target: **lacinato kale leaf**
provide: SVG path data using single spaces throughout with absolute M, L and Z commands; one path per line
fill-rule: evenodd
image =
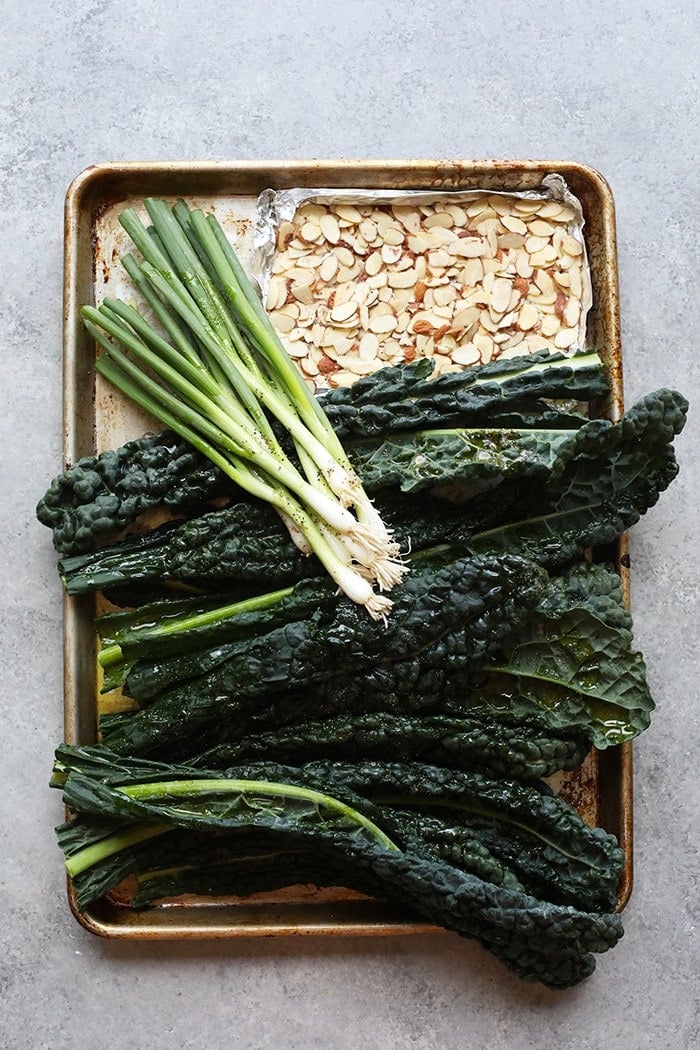
M 370 376 L 360 379 L 350 387 L 333 390 L 323 400 L 324 409 L 336 433 L 343 439 L 353 436 L 370 437 L 399 430 L 414 430 L 432 427 L 488 427 L 490 418 L 495 414 L 525 409 L 529 412 L 542 398 L 587 401 L 608 395 L 608 385 L 598 356 L 592 352 L 571 357 L 543 352 L 500 360 L 430 379 L 434 363 L 425 360 L 413 365 L 382 369 Z
M 389 670 L 397 660 L 414 672 L 420 664 L 419 654 L 429 653 L 426 661 L 438 660 L 446 671 L 450 666 L 450 650 L 458 637 L 461 665 L 480 663 L 527 614 L 543 594 L 546 578 L 536 566 L 518 559 L 460 559 L 436 570 L 428 566 L 415 570 L 391 593 L 396 601 L 386 629 L 380 631 L 352 608 L 353 604 L 332 594 L 309 617 L 259 636 L 218 648 L 227 656 L 208 673 L 165 692 L 104 742 L 122 753 L 142 754 L 176 743 L 206 725 L 241 711 L 251 700 L 272 696 L 278 690 L 314 685 L 341 676 L 356 676 L 366 669 Z M 136 664 L 127 679 L 129 689 L 137 698 L 154 696 L 172 679 L 175 656 L 145 665 Z M 207 651 L 206 660 L 214 660 L 217 651 Z M 184 669 L 188 673 L 195 667 L 191 660 Z
M 550 412 L 548 404 L 538 402 L 541 397 L 581 399 L 606 395 L 607 385 L 599 358 L 594 353 L 572 358 L 541 353 L 478 367 L 428 380 L 433 364 L 425 360 L 400 369 L 388 368 L 358 382 L 351 390 L 334 390 L 323 399 L 324 409 L 341 439 L 350 434 L 365 436 L 435 425 L 489 427 L 489 414 L 525 410 L 532 416 Z M 53 530 L 55 547 L 67 556 L 86 552 L 135 521 L 145 510 L 160 504 L 186 511 L 213 498 L 226 494 L 240 500 L 240 493 L 229 479 L 203 456 L 167 430 L 161 434 L 132 441 L 115 451 L 82 458 L 54 480 L 36 509 L 39 520 Z
M 513 637 L 513 643 L 471 677 L 470 688 L 460 697 L 446 697 L 444 706 L 447 711 L 515 722 L 532 720 L 553 730 L 584 731 L 599 750 L 633 738 L 648 727 L 654 703 L 649 690 L 643 656 L 634 650 L 629 613 L 624 604 L 619 577 L 603 565 L 580 565 L 552 581 L 535 611 Z
M 566 430 L 456 429 L 436 429 L 394 433 L 378 439 L 355 443 L 351 448 L 353 462 L 369 492 L 393 486 L 407 493 L 450 485 L 471 486 L 497 478 L 503 483 L 517 481 L 538 481 L 561 472 L 574 447 L 574 432 Z
M 222 472 L 186 442 L 168 430 L 156 435 L 149 435 L 127 443 L 119 449 L 83 458 L 54 479 L 36 508 L 39 521 L 53 530 L 55 548 L 68 554 L 89 549 L 101 540 L 123 529 L 145 511 L 161 504 L 185 510 L 231 490 L 230 483 Z
M 528 784 L 505 778 L 496 780 L 477 772 L 441 768 L 421 763 L 382 762 L 369 760 L 356 763 L 321 760 L 304 764 L 300 773 L 329 785 L 329 791 L 339 792 L 343 787 L 382 806 L 403 809 L 410 808 L 442 815 L 447 813 L 457 823 L 462 816 L 468 823 L 475 820 L 509 836 L 513 830 L 528 851 L 534 853 L 547 868 L 549 899 L 572 902 L 594 909 L 614 907 L 616 889 L 624 859 L 614 837 L 597 828 L 589 828 L 570 805 L 556 796 L 542 783 Z M 249 775 L 259 768 L 254 762 L 239 768 Z
M 688 403 L 683 396 L 673 390 L 660 390 L 647 396 L 627 411 L 617 425 L 604 420 L 592 421 L 576 433 L 574 441 L 580 441 L 561 476 L 522 492 L 519 509 L 514 517 L 510 511 L 500 524 L 466 539 L 467 546 L 477 552 L 510 551 L 548 566 L 563 565 L 582 555 L 585 548 L 608 544 L 633 524 L 651 507 L 677 474 L 678 468 L 671 442 L 685 425 Z M 475 499 L 477 514 L 480 503 L 497 504 L 498 492 L 491 492 Z
M 201 851 L 203 830 L 227 834 L 233 829 L 246 831 L 243 855 L 251 832 L 279 832 L 286 847 L 294 837 L 300 842 L 316 842 L 336 858 L 316 875 L 325 884 L 337 882 L 341 862 L 344 885 L 372 892 L 415 909 L 429 920 L 476 939 L 521 976 L 555 987 L 566 987 L 588 975 L 595 964 L 591 954 L 612 947 L 622 933 L 619 917 L 537 899 L 512 882 L 496 884 L 449 864 L 435 854 L 435 845 L 416 836 L 399 849 L 372 820 L 340 799 L 325 794 L 316 800 L 317 790 L 307 785 L 319 771 L 269 766 L 240 767 L 239 773 L 266 771 L 277 779 L 251 781 L 224 774 L 212 780 L 210 772 L 197 779 L 191 770 L 182 769 L 170 780 L 116 786 L 76 771 L 69 772 L 63 788 L 66 802 L 82 814 L 78 819 L 89 823 L 94 817 L 129 817 L 137 829 L 169 828 L 194 830 L 193 848 Z M 92 868 L 98 869 L 94 880 L 80 884 L 83 902 L 138 868 L 138 854 L 153 847 L 144 836 L 140 845 L 130 841 L 128 829 L 85 849 L 69 852 L 67 867 L 80 880 Z M 404 776 L 403 795 L 412 793 L 417 770 L 407 767 L 388 768 L 379 780 L 373 769 L 364 766 L 353 771 L 347 766 L 330 781 L 345 793 L 352 790 L 349 781 L 361 781 L 374 789 Z M 518 792 L 506 802 L 507 791 L 491 790 L 485 780 L 478 788 L 485 806 L 515 813 L 520 803 Z M 549 833 L 567 837 L 581 835 L 574 816 L 568 825 L 563 812 L 552 810 Z M 286 848 L 281 858 L 282 875 L 271 880 L 272 886 L 298 880 L 299 864 L 290 864 Z M 443 783 L 455 793 L 448 773 L 425 767 L 427 784 Z M 463 808 L 478 786 L 473 778 L 468 789 L 462 783 L 457 791 Z M 171 858 L 186 861 L 181 842 L 173 842 Z M 541 805 L 535 820 L 539 836 L 547 816 Z M 387 815 L 392 824 L 400 825 L 402 811 Z M 584 858 L 591 863 L 594 847 L 590 841 Z M 360 806 L 378 807 L 353 793 Z M 114 863 L 122 848 L 126 851 L 125 863 Z M 276 857 L 267 856 L 268 865 L 274 869 Z M 164 840 L 173 832 L 163 829 Z
M 590 747 L 585 733 L 556 733 L 529 726 L 504 726 L 495 719 L 489 722 L 473 717 L 455 718 L 430 714 L 411 717 L 379 712 L 365 715 L 336 715 L 321 721 L 310 721 L 238 739 L 212 748 L 186 764 L 206 768 L 216 768 L 262 759 L 279 761 L 296 765 L 317 757 L 349 761 L 367 758 L 402 761 L 418 760 L 459 769 L 482 769 L 516 778 L 536 778 L 550 775 L 559 770 L 577 768 Z

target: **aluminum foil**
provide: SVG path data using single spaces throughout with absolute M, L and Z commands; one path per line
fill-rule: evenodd
M 580 201 L 570 190 L 564 178 L 555 172 L 544 176 L 540 188 L 520 191 L 501 191 L 486 187 L 467 190 L 420 190 L 312 188 L 295 188 L 287 190 L 266 189 L 259 195 L 254 231 L 254 250 L 252 262 L 252 275 L 259 285 L 263 301 L 266 301 L 277 242 L 277 233 L 282 222 L 292 221 L 298 208 L 305 203 L 325 203 L 330 202 L 360 205 L 375 204 L 389 205 L 394 204 L 410 205 L 433 204 L 446 201 L 457 204 L 468 203 L 484 195 L 526 200 L 555 201 L 568 205 L 574 212 L 574 217 L 567 225 L 567 232 L 582 244 L 582 281 L 581 312 L 578 326 L 579 334 L 574 345 L 560 352 L 570 356 L 582 350 L 585 345 L 587 316 L 592 304 L 592 290 L 589 264 L 583 230 L 585 222 Z

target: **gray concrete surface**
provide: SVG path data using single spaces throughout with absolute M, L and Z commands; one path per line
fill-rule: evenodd
M 14 1050 L 92 1046 L 157 1050 L 168 1048 L 394 1048 L 503 1050 L 607 1047 L 611 1050 L 696 1047 L 698 1040 L 697 870 L 698 484 L 697 248 L 698 140 L 693 60 L 698 43 L 696 6 L 686 0 L 561 3 L 343 0 L 241 0 L 237 4 L 94 0 L 2 0 L 0 45 L 1 99 L 0 297 L 2 480 L 2 783 L 0 875 L 0 1045 Z M 624 347 L 628 400 L 662 384 L 677 385 L 695 400 L 692 423 L 679 443 L 683 474 L 660 505 L 634 530 L 632 552 L 636 630 L 659 707 L 653 726 L 636 747 L 636 882 L 623 940 L 587 983 L 561 995 L 521 984 L 478 948 L 455 937 L 139 945 L 101 942 L 82 931 L 68 914 L 52 828 L 60 817 L 60 798 L 46 788 L 53 747 L 61 738 L 61 601 L 48 534 L 32 519 L 35 500 L 60 464 L 62 198 L 69 181 L 89 163 L 112 159 L 243 158 L 268 157 L 558 157 L 582 160 L 600 169 L 613 185 L 618 207 Z

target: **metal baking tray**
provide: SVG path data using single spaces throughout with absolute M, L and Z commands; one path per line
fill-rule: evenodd
M 122 279 L 116 261 L 126 241 L 116 219 L 121 208 L 149 196 L 184 197 L 197 204 L 213 205 L 221 222 L 233 238 L 245 265 L 252 250 L 252 231 L 257 195 L 265 188 L 317 187 L 454 190 L 476 188 L 511 190 L 535 189 L 547 173 L 559 172 L 582 204 L 593 291 L 593 307 L 588 318 L 588 344 L 600 352 L 608 371 L 612 393 L 605 415 L 618 419 L 623 403 L 614 201 L 610 188 L 601 174 L 586 165 L 559 161 L 372 161 L 325 161 L 109 163 L 88 168 L 71 183 L 65 204 L 63 425 L 65 463 L 113 447 L 154 427 L 153 421 L 128 404 L 93 372 L 95 345 L 80 322 L 79 307 L 116 292 Z M 128 890 L 114 893 L 79 913 L 69 884 L 70 906 L 83 927 L 103 937 L 186 938 L 320 934 L 400 934 L 436 931 L 435 927 L 396 907 L 341 889 L 319 891 L 305 887 L 240 899 L 191 898 L 159 904 L 139 912 L 129 906 Z M 578 771 L 558 777 L 556 787 L 590 823 L 599 825 L 616 835 L 628 858 L 618 889 L 618 911 L 626 905 L 632 889 L 632 748 L 630 743 L 602 752 L 592 752 Z M 64 694 L 65 740 L 70 743 L 95 742 L 99 694 L 94 597 L 64 599 Z M 605 553 L 620 569 L 627 598 L 629 585 L 626 537 Z

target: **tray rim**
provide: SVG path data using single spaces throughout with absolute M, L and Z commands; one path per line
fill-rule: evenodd
M 338 175 L 356 174 L 362 178 L 376 177 L 378 185 L 389 180 L 430 178 L 433 188 L 456 189 L 465 177 L 541 177 L 553 170 L 585 181 L 599 194 L 603 209 L 601 248 L 607 263 L 603 298 L 607 310 L 609 366 L 611 386 L 610 417 L 617 420 L 623 411 L 623 393 L 614 195 L 608 182 L 598 170 L 586 164 L 567 160 L 431 159 L 287 159 L 257 160 L 122 161 L 93 164 L 80 172 L 67 187 L 64 210 L 63 359 L 63 454 L 66 465 L 79 457 L 77 424 L 80 394 L 76 380 L 79 363 L 80 254 L 79 247 L 80 223 L 84 208 L 99 206 L 94 198 L 102 183 L 111 178 L 135 182 L 193 176 L 211 178 L 272 176 L 276 185 L 333 185 Z M 198 906 L 199 921 L 177 921 L 178 907 L 159 916 L 153 911 L 123 915 L 130 910 L 107 904 L 79 912 L 69 878 L 67 884 L 71 912 L 87 931 L 106 938 L 149 939 L 185 939 L 303 935 L 361 935 L 368 936 L 446 932 L 423 921 L 342 920 L 340 916 L 304 925 L 267 921 L 243 927 L 233 922 L 222 924 L 202 922 L 207 905 Z M 618 889 L 618 912 L 627 905 L 633 888 L 633 753 L 631 741 L 598 755 L 607 778 L 618 787 L 611 805 L 618 813 L 618 838 L 627 858 Z M 80 613 L 74 600 L 64 595 L 64 732 L 68 744 L 80 739 L 79 668 L 85 658 L 95 660 L 96 640 L 80 650 Z M 628 535 L 624 534 L 615 546 L 616 560 L 629 606 Z

